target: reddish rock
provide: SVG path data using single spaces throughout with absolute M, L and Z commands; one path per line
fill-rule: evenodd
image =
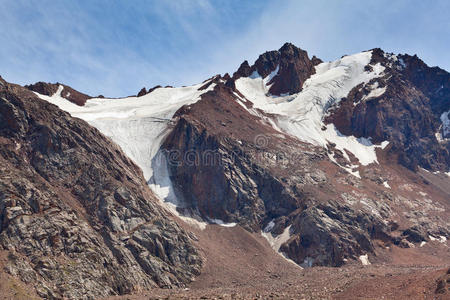
M 274 95 L 288 94 L 292 94 L 300 92 L 303 84 L 311 75 L 315 73 L 314 64 L 309 58 L 307 52 L 297 47 L 290 43 L 286 43 L 277 51 L 270 51 L 260 55 L 253 66 L 250 66 L 247 61 L 243 62 L 236 73 L 234 73 L 233 78 L 237 79 L 240 77 L 248 77 L 256 71 L 264 78 L 273 72 L 278 68 L 278 72 L 274 76 L 269 83 L 271 86 L 269 92 Z M 315 58 L 315 63 L 317 63 L 319 59 Z
M 146 95 L 148 93 L 145 87 L 143 87 L 139 92 L 137 95 L 137 97 L 140 97 Z
M 318 58 L 314 55 L 311 59 L 311 61 L 313 64 L 315 66 L 321 63 L 323 63 L 323 61 L 319 58 Z
M 137 95 L 139 97 L 143 96 L 147 94 L 147 90 L 144 86 L 139 92 Z
M 247 60 L 245 60 L 240 66 L 237 71 L 233 74 L 233 78 L 237 79 L 241 77 L 248 77 L 252 74 L 252 70 Z
M 414 170 L 419 166 L 431 170 L 447 171 L 450 164 L 450 141 L 438 142 L 436 135 L 441 125 L 440 115 L 449 109 L 450 90 L 446 84 L 450 79 L 450 74 L 438 68 L 430 68 L 414 57 L 399 56 L 399 60 L 392 60 L 380 48 L 372 49 L 373 53 L 371 63 L 365 68 L 370 71 L 371 65 L 379 63 L 385 67 L 385 75 L 372 80 L 366 84 L 360 84 L 351 91 L 328 116 L 326 121 L 335 124 L 338 130 L 346 135 L 353 135 L 357 137 L 371 137 L 373 142 L 378 143 L 386 140 L 391 142 L 391 151 L 396 154 L 401 164 Z M 370 91 L 376 88 L 384 88 L 385 92 L 378 96 L 368 98 Z M 438 86 L 443 87 L 439 92 Z M 430 82 L 427 86 L 426 82 Z
M 157 89 L 163 87 L 161 85 L 157 85 L 153 87 L 148 90 L 148 93 L 150 93 Z
M 68 86 L 63 84 L 57 83 L 54 84 L 50 83 L 40 82 L 30 85 L 26 85 L 25 88 L 38 93 L 49 96 L 53 96 L 57 92 L 59 85 L 62 85 L 63 87 L 61 94 L 62 97 L 80 106 L 84 105 L 88 99 L 92 98 L 92 97 L 83 93 L 79 92 Z

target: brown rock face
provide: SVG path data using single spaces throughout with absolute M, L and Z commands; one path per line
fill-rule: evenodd
M 139 92 L 137 95 L 137 97 L 140 97 L 146 95 L 148 93 L 145 87 L 143 87 Z
M 233 91 L 222 84 L 203 96 L 201 101 L 187 108 L 180 109 L 176 115 L 176 125 L 164 142 L 163 149 L 168 153 L 179 153 L 178 159 L 170 163 L 171 177 L 187 206 L 200 212 L 202 216 L 211 219 L 220 219 L 226 222 L 238 222 L 243 226 L 253 231 L 259 230 L 267 214 L 278 217 L 289 213 L 302 205 L 304 198 L 303 194 L 292 185 L 295 179 L 282 178 L 283 170 L 276 167 L 270 158 L 284 151 L 290 153 L 302 148 L 293 146 L 294 141 L 289 140 L 288 146 L 278 143 L 280 138 L 270 125 L 261 123 L 259 118 L 250 114 L 235 101 Z M 308 165 L 324 155 L 323 151 L 313 154 L 306 154 L 296 162 Z M 299 177 L 310 169 L 305 167 L 292 174 Z M 317 174 L 316 180 L 322 180 L 323 174 Z
M 49 96 L 53 96 L 57 92 L 59 85 L 63 85 L 63 91 L 61 92 L 61 96 L 66 99 L 82 107 L 88 99 L 93 98 L 90 96 L 77 91 L 66 85 L 61 84 L 57 83 L 56 84 L 41 82 L 37 82 L 37 83 L 30 85 L 25 86 L 25 88 L 38 93 Z
M 156 199 L 148 188 L 140 170 L 113 144 L 97 130 L 81 120 L 73 118 L 53 105 L 41 100 L 27 89 L 0 80 L 0 250 L 8 252 L 7 272 L 19 278 L 31 287 L 35 287 L 39 296 L 47 298 L 94 298 L 127 293 L 156 286 L 167 287 L 182 286 L 191 281 L 194 275 L 199 274 L 202 261 L 192 241 L 192 235 L 182 229 L 171 219 L 170 215 L 156 204 Z
M 245 60 L 240 66 L 237 71 L 233 74 L 233 78 L 245 77 L 249 77 L 252 73 L 252 69 L 249 64 L 247 60 Z
M 274 95 L 289 94 L 293 94 L 301 91 L 303 84 L 315 71 L 313 62 L 308 57 L 307 52 L 298 48 L 291 44 L 287 43 L 279 50 L 280 55 L 279 58 L 279 70 L 277 74 L 268 84 L 273 84 L 270 89 L 270 93 Z
M 58 86 L 57 84 L 54 84 L 42 82 L 37 82 L 37 83 L 29 85 L 26 85 L 25 88 L 29 88 L 28 89 L 41 94 L 44 95 L 51 96 L 55 94 L 57 92 Z
M 404 55 L 399 55 L 399 59 L 403 60 L 404 67 L 401 72 L 407 80 L 414 84 L 414 86 L 420 90 L 424 95 L 430 99 L 430 106 L 435 115 L 440 116 L 445 111 L 450 110 L 450 74 L 446 71 L 437 67 L 429 67 L 420 59 L 416 56 L 411 56 L 406 54 Z
M 318 58 L 315 56 L 314 55 L 311 59 L 311 61 L 313 64 L 315 66 L 323 62 L 320 58 Z
M 339 131 L 346 135 L 353 135 L 359 137 L 371 137 L 374 142 L 378 143 L 385 140 L 391 141 L 392 146 L 391 151 L 397 154 L 400 162 L 409 168 L 415 169 L 419 166 L 428 169 L 446 171 L 450 163 L 450 146 L 448 140 L 439 142 L 435 136 L 440 130 L 441 125 L 440 114 L 450 109 L 450 90 L 447 83 L 450 79 L 450 74 L 438 68 L 430 68 L 416 58 L 407 56 L 397 56 L 400 58 L 394 61 L 380 49 L 373 49 L 372 63 L 381 63 L 385 68 L 385 75 L 375 79 L 366 84 L 362 84 L 354 88 L 349 94 L 329 116 L 327 121 L 335 124 Z M 370 92 L 377 89 L 384 89 L 383 94 L 371 96 Z M 413 65 L 408 65 L 411 60 Z
M 314 66 L 319 63 L 319 59 L 315 58 L 314 62 L 309 59 L 307 52 L 297 47 L 290 43 L 286 43 L 277 51 L 269 51 L 259 56 L 254 65 L 250 67 L 250 66 L 246 60 L 241 65 L 238 70 L 233 76 L 234 80 L 240 77 L 249 77 L 255 71 L 264 78 L 273 72 L 278 68 L 278 72 L 273 77 L 268 84 L 272 85 L 269 91 L 272 95 L 290 94 L 299 93 L 302 89 L 303 84 L 315 71 Z
M 168 157 L 170 177 L 184 211 L 197 212 L 206 219 L 219 219 L 225 222 L 236 222 L 250 231 L 265 230 L 265 234 L 275 237 L 282 235 L 286 237 L 280 248 L 285 255 L 303 266 L 341 266 L 350 260 L 358 260 L 359 256 L 367 254 L 374 255 L 377 244 L 384 246 L 417 243 L 428 239 L 428 235 L 449 235 L 440 217 L 426 217 L 427 221 L 410 226 L 410 219 L 399 225 L 396 217 L 420 212 L 410 208 L 409 197 L 414 197 L 397 190 L 387 193 L 383 177 L 391 173 L 383 165 L 374 165 L 358 168 L 362 178 L 353 177 L 331 162 L 327 155 L 334 151 L 332 145 L 327 149 L 319 148 L 301 142 L 274 129 L 266 119 L 271 117 L 260 110 L 257 117 L 242 106 L 251 108 L 251 104 L 244 99 L 238 100 L 234 90 L 218 81 L 214 90 L 203 95 L 200 101 L 180 109 L 173 118 L 174 127 L 161 147 Z M 405 105 L 416 105 L 425 109 L 427 101 L 421 92 L 402 86 L 405 90 L 398 89 L 405 97 Z M 422 122 L 417 137 L 432 129 L 433 121 L 410 115 Z M 401 122 L 405 117 L 391 119 L 394 128 L 400 127 L 403 131 L 398 136 L 404 143 L 407 138 L 403 135 L 412 124 L 402 127 Z M 405 180 L 414 173 L 398 166 L 402 171 L 401 180 Z M 341 126 L 353 130 L 352 123 L 343 118 Z M 377 132 L 377 124 L 371 132 L 385 138 L 383 129 Z M 358 121 L 366 127 L 377 118 Z M 394 107 L 390 114 L 401 113 L 404 108 Z M 448 197 L 448 193 L 443 196 L 436 196 L 437 202 Z M 342 156 L 335 153 L 334 159 L 341 160 Z M 355 89 L 352 94 L 366 93 Z M 449 205 L 445 201 L 435 205 Z M 409 203 L 396 206 L 404 200 Z M 385 113 L 383 107 L 377 114 Z M 366 103 L 369 109 L 371 100 Z
M 198 212 L 206 219 L 219 219 L 225 222 L 236 222 L 250 231 L 258 231 L 266 227 L 272 220 L 273 228 L 267 234 L 279 235 L 291 224 L 291 238 L 281 250 L 289 257 L 300 264 L 311 259 L 311 265 L 324 265 L 341 266 L 346 258 L 355 258 L 362 253 L 374 251 L 372 239 L 378 237 L 375 232 L 380 233 L 389 240 L 390 229 L 381 221 L 380 217 L 368 213 L 364 214 L 348 207 L 328 200 L 336 198 L 336 187 L 323 169 L 329 167 L 325 150 L 302 143 L 287 136 L 282 136 L 269 125 L 256 116 L 250 114 L 235 101 L 235 97 L 231 89 L 219 84 L 214 90 L 205 94 L 199 102 L 179 110 L 174 118 L 175 126 L 164 142 L 163 149 L 169 159 L 170 176 L 179 199 L 183 199 L 182 207 L 193 212 Z M 313 237 L 320 233 L 320 238 L 295 245 L 295 240 L 301 237 Z M 378 226 L 376 231 L 370 229 L 369 223 Z M 329 225 L 328 219 L 333 219 L 333 226 Z

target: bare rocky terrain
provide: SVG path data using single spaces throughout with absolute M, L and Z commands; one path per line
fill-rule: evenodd
M 0 204 L 1 216 L 0 245 L 5 259 L 3 271 L 21 280 L 43 298 L 90 298 L 115 294 L 129 293 L 154 286 L 182 286 L 200 273 L 202 260 L 193 244 L 193 236 L 179 227 L 162 208 L 157 205 L 157 201 L 146 185 L 138 167 L 97 130 L 81 120 L 75 119 L 22 87 L 0 80 L 0 137 L 1 149 Z
M 391 54 L 375 49 L 328 64 L 287 42 L 280 49 L 262 54 L 252 66 L 245 61 L 233 75 L 216 76 L 188 91 L 193 99 L 184 99 L 169 115 L 147 116 L 140 108 L 162 99 L 161 105 L 187 90 L 160 87 L 140 90 L 138 96 L 121 99 L 95 99 L 61 84 L 39 83 L 23 87 L 0 80 L 0 292 L 7 299 L 47 298 L 52 299 L 443 299 L 450 297 L 449 269 L 450 209 L 450 142 L 443 116 L 449 111 L 449 73 L 436 67 L 430 68 L 416 56 Z M 305 117 L 313 110 L 320 110 L 320 135 L 335 126 L 339 133 L 333 142 L 329 137 L 324 145 L 299 138 L 282 125 L 298 126 L 303 120 L 286 121 L 287 116 L 263 109 L 274 103 L 293 102 L 306 95 L 313 92 L 312 103 L 305 103 Z M 114 111 L 87 123 L 74 115 L 86 109 L 89 116 L 103 114 L 102 107 L 121 105 L 121 101 L 131 104 L 130 124 L 125 116 L 114 120 Z M 352 79 L 362 75 L 367 81 L 355 83 L 343 99 L 321 97 L 323 90 L 337 91 Z M 131 160 L 153 151 L 163 157 L 166 164 L 153 169 L 150 177 L 143 172 L 152 161 Z M 144 145 L 129 145 L 128 135 L 149 131 Z M 177 207 L 164 201 L 161 191 L 169 181 Z M 344 74 L 341 82 L 323 77 L 324 67 Z M 338 138 L 355 139 L 363 153 L 338 143 Z M 376 159 L 364 164 L 364 155 L 373 155 Z M 149 146 L 154 139 L 160 140 L 156 150 Z M 153 128 L 163 128 L 160 134 L 151 136 Z M 271 101 L 265 106 L 256 102 L 261 99 Z M 119 106 L 121 114 L 126 115 L 126 107 Z M 134 126 L 125 130 L 118 123 Z M 369 57 L 366 65 L 357 65 Z

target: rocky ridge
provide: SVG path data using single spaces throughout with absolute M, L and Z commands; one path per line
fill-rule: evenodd
M 315 73 L 314 65 L 319 63 L 319 60 L 314 57 L 311 61 L 309 58 L 307 52 L 297 47 L 290 43 L 286 43 L 277 51 L 270 51 L 263 54 L 258 57 L 253 66 L 250 66 L 247 61 L 244 61 L 236 72 L 234 73 L 233 78 L 235 80 L 241 77 L 249 77 L 255 72 L 263 77 L 267 77 L 273 72 L 275 73 L 268 83 L 270 86 L 269 92 L 273 95 L 292 94 L 300 92 L 303 84 L 305 80 Z
M 8 253 L 6 268 L 7 272 L 18 277 L 30 286 L 34 286 L 39 296 L 47 298 L 89 298 L 134 292 L 157 286 L 163 287 L 184 286 L 200 273 L 202 260 L 194 244 L 195 237 L 178 226 L 169 213 L 163 210 L 147 186 L 138 167 L 123 154 L 121 150 L 97 130 L 81 120 L 73 118 L 53 105 L 41 100 L 28 90 L 0 79 L 0 158 L 1 162 L 0 183 L 0 248 Z
M 373 142 L 390 141 L 392 145 L 391 149 L 392 155 L 396 155 L 401 164 L 415 171 L 419 166 L 426 169 L 436 171 L 447 171 L 450 164 L 450 140 L 438 138 L 440 134 L 444 136 L 441 115 L 450 108 L 449 91 L 450 74 L 442 69 L 428 67 L 416 56 L 400 55 L 398 56 L 384 52 L 380 49 L 373 49 L 372 63 L 379 63 L 386 68 L 383 76 L 356 87 L 331 111 L 327 121 L 336 125 L 340 132 L 346 135 L 353 135 L 357 137 L 371 137 Z
M 54 84 L 50 83 L 41 82 L 37 82 L 37 83 L 25 86 L 25 88 L 43 95 L 52 96 L 58 92 L 58 89 L 61 85 L 63 88 L 61 91 L 61 97 L 62 97 L 77 105 L 82 106 L 85 104 L 88 99 L 93 98 L 90 96 L 85 94 L 78 91 L 74 89 L 69 86 L 57 83 Z

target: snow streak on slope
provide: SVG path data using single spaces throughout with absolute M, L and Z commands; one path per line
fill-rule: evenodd
M 273 236 L 271 232 L 275 224 L 272 219 L 272 221 L 261 231 L 261 234 L 268 242 L 273 249 L 280 255 L 285 259 L 298 267 L 300 266 L 292 260 L 288 258 L 285 254 L 280 251 L 280 247 L 286 242 L 288 241 L 291 236 L 291 225 L 290 225 L 284 229 L 283 233 L 277 236 Z
M 344 136 L 337 130 L 333 124 L 326 126 L 323 121 L 329 107 L 339 103 L 342 98 L 347 96 L 351 89 L 361 83 L 366 83 L 382 74 L 384 67 L 379 64 L 374 65 L 372 73 L 365 71 L 364 67 L 369 64 L 373 53 L 369 51 L 345 57 L 333 62 L 322 63 L 316 66 L 316 73 L 309 78 L 304 84 L 303 89 L 300 93 L 286 96 L 271 96 L 268 91 L 271 86 L 267 86 L 268 79 L 272 74 L 264 78 L 256 74 L 246 78 L 239 78 L 236 82 L 237 89 L 249 100 L 254 103 L 254 107 L 269 113 L 277 115 L 275 122 L 277 128 L 306 142 L 325 147 L 330 142 L 336 144 L 336 148 L 344 153 L 345 158 L 349 159 L 344 150 L 352 152 L 363 166 L 377 161 L 375 150 L 378 146 L 372 144 L 369 139 Z
M 362 101 L 369 100 L 373 98 L 379 97 L 385 93 L 386 91 L 386 87 L 378 87 L 378 82 L 375 82 L 375 83 L 370 86 L 369 85 L 370 90 L 369 94 L 362 97 Z
M 442 122 L 442 126 L 443 138 L 445 138 L 450 135 L 450 111 L 447 111 L 442 114 L 440 118 Z
M 216 84 L 211 84 L 207 90 L 198 90 L 204 83 L 193 86 L 177 88 L 159 88 L 148 94 L 140 97 L 131 97 L 116 99 L 107 99 L 101 98 L 89 99 L 84 106 L 78 106 L 61 97 L 63 86 L 59 86 L 58 91 L 51 97 L 35 93 L 41 98 L 55 104 L 75 117 L 83 119 L 109 137 L 122 148 L 125 153 L 142 169 L 144 177 L 156 195 L 173 204 L 166 207 L 175 213 L 175 206 L 180 204 L 175 196 L 168 174 L 166 157 L 160 150 L 161 143 L 166 135 L 174 113 L 182 106 L 192 104 L 199 100 L 201 95 L 213 89 Z

